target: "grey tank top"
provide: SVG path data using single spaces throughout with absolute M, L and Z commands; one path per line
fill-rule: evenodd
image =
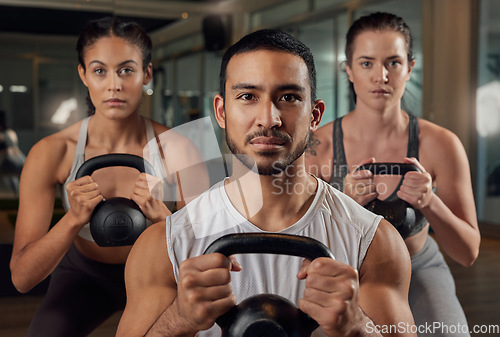
M 334 120 L 333 131 L 333 164 L 332 177 L 329 184 L 342 192 L 344 189 L 344 180 L 349 171 L 345 154 L 343 140 L 342 121 L 343 117 Z M 407 157 L 415 157 L 418 161 L 419 147 L 419 138 L 418 140 L 419 133 L 418 118 L 408 113 L 409 119 L 409 135 L 407 151 Z M 416 212 L 418 214 L 416 222 L 412 227 L 422 229 L 423 225 L 428 222 L 417 209 Z M 403 181 L 403 176 L 398 185 L 391 195 L 388 199 L 395 197 Z M 416 234 L 418 231 L 412 233 L 412 235 Z
M 166 178 L 162 163 L 162 159 L 156 139 L 153 126 L 150 119 L 144 119 L 146 126 L 146 132 L 148 143 L 149 156 L 148 160 L 153 167 L 154 171 L 156 177 L 162 178 L 165 184 L 165 200 L 175 200 L 175 196 L 171 196 L 175 193 L 175 186 L 170 185 L 166 182 Z M 61 193 L 62 204 L 66 212 L 69 210 L 70 206 L 66 190 L 66 185 L 70 182 L 75 180 L 76 174 L 81 165 L 85 162 L 85 147 L 87 142 L 88 124 L 91 117 L 87 117 L 82 121 L 79 133 L 74 160 L 70 173 L 63 186 L 61 184 Z M 79 236 L 90 241 L 94 241 L 91 235 L 88 222 L 79 232 Z M 171 210 L 173 210 L 173 202 L 166 205 Z M 148 225 L 152 224 L 148 220 Z

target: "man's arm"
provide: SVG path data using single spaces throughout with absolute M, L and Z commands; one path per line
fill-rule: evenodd
M 306 288 L 303 297 L 299 302 L 299 308 L 316 320 L 325 334 L 331 337 L 372 336 L 382 336 L 377 327 L 383 330 L 385 326 L 393 326 L 391 331 L 383 336 L 416 336 L 411 333 L 414 323 L 408 302 L 408 292 L 411 272 L 409 255 L 403 241 L 395 229 L 387 221 L 382 220 L 368 251 L 358 276 L 358 272 L 352 267 L 328 258 L 319 258 L 310 263 L 306 262 L 297 275 L 299 279 L 305 278 Z
M 128 257 L 125 269 L 125 279 L 127 295 L 127 303 L 118 327 L 116 336 L 145 336 L 158 318 L 173 301 L 177 291 L 171 263 L 168 256 L 165 237 L 165 220 L 149 227 L 143 232 L 134 245 Z
M 411 262 L 408 251 L 400 235 L 388 221 L 382 220 L 368 250 L 360 272 L 360 285 L 359 306 L 370 320 L 365 322 L 364 328 L 370 332 L 377 326 L 385 330 L 393 332 L 382 334 L 386 336 L 416 336 L 413 329 L 414 323 L 413 316 L 409 307 L 408 294 L 411 276 Z M 389 330 L 383 328 L 391 328 Z
M 118 327 L 117 336 L 195 336 L 197 332 L 210 328 L 214 323 L 217 317 L 226 312 L 236 304 L 236 300 L 232 292 L 230 284 L 230 271 L 238 271 L 240 267 L 221 254 L 211 254 L 190 258 L 182 262 L 179 268 L 179 282 L 176 282 L 167 250 L 165 238 L 165 220 L 148 228 L 139 238 L 134 245 L 128 258 L 125 270 L 125 278 L 127 293 L 127 303 Z

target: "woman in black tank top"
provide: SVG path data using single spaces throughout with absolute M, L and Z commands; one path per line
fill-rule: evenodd
M 412 55 L 412 38 L 408 27 L 400 17 L 387 13 L 374 13 L 356 20 L 347 33 L 345 66 L 356 103 L 355 109 L 343 117 L 322 127 L 312 136 L 306 158 L 310 172 L 329 182 L 364 206 L 376 198 L 383 199 L 396 195 L 424 216 L 413 222 L 413 229 L 405 240 L 412 259 L 412 277 L 409 300 L 417 325 L 435 322 L 444 322 L 451 325 L 467 323 L 463 312 L 454 292 L 454 281 L 443 258 L 428 230 L 430 224 L 442 250 L 459 263 L 469 267 L 478 256 L 480 239 L 475 210 L 468 160 L 462 144 L 453 133 L 431 122 L 414 117 L 401 109 L 401 99 L 415 62 Z M 375 162 L 393 162 L 413 164 L 422 172 L 408 172 L 403 178 L 375 176 L 368 170 L 355 171 L 358 166 Z

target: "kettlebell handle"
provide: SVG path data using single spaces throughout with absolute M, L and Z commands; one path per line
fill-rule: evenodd
M 426 222 L 424 216 L 420 211 L 413 209 L 411 205 L 405 201 L 400 199 L 394 191 L 389 197 L 383 200 L 375 199 L 368 203 L 365 208 L 376 214 L 382 215 L 387 220 L 395 227 L 404 239 L 419 232 Z M 398 175 L 402 176 L 411 171 L 422 172 L 415 164 L 382 162 L 380 163 L 371 163 L 360 166 L 356 171 L 363 170 L 369 170 L 375 175 Z M 399 190 L 401 183 L 397 188 Z
M 83 163 L 80 167 L 76 174 L 75 180 L 87 175 L 91 175 L 95 171 L 99 169 L 114 166 L 121 166 L 135 168 L 140 172 L 144 172 L 151 175 L 154 175 L 154 170 L 151 164 L 145 159 L 139 156 L 130 154 L 122 153 L 115 153 L 111 154 L 102 155 L 91 158 Z
M 308 237 L 293 235 L 274 233 L 239 233 L 237 234 L 229 234 L 221 237 L 216 240 L 205 250 L 204 254 L 219 253 L 228 256 L 235 254 L 246 254 L 250 253 L 265 254 L 274 254 L 298 256 L 313 260 L 320 257 L 327 257 L 334 258 L 334 256 L 328 248 L 322 243 L 317 240 Z
M 365 170 L 369 170 L 375 175 L 399 175 L 404 176 L 408 172 L 412 171 L 421 172 L 421 171 L 416 165 L 412 164 L 404 163 L 399 163 L 381 162 L 379 163 L 371 163 L 362 165 L 355 171 Z
M 318 327 L 318 323 L 309 316 L 294 306 L 290 301 L 277 295 L 261 294 L 246 299 L 221 316 L 217 318 L 216 323 L 222 328 L 222 337 L 261 336 L 277 336 L 279 331 L 279 336 L 310 336 L 313 330 Z M 335 258 L 328 248 L 321 242 L 308 237 L 276 233 L 239 233 L 222 236 L 216 240 L 205 250 L 204 254 L 219 253 L 228 256 L 235 254 L 257 253 L 262 254 L 278 254 L 304 257 L 313 260 L 320 257 Z

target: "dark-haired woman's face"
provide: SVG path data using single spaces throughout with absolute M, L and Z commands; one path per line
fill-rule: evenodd
M 387 30 L 381 31 L 365 31 L 359 34 L 354 41 L 353 46 L 353 54 L 351 66 L 346 65 L 346 69 L 348 73 L 349 79 L 353 84 L 357 97 L 357 106 L 364 105 L 374 109 L 384 109 L 392 106 L 399 105 L 405 89 L 406 83 L 409 79 L 414 62 L 410 64 L 407 57 L 407 48 L 404 36 L 400 33 Z
M 85 66 L 85 70 L 79 65 L 79 73 L 82 80 L 88 88 L 91 99 L 96 109 L 96 114 L 103 114 L 109 118 L 122 118 L 128 116 L 133 113 L 137 112 L 142 96 L 143 85 L 150 83 L 152 72 L 152 68 L 150 64 L 144 72 L 142 62 L 143 56 L 139 47 L 121 38 L 115 37 L 103 37 L 86 49 L 84 57 Z

